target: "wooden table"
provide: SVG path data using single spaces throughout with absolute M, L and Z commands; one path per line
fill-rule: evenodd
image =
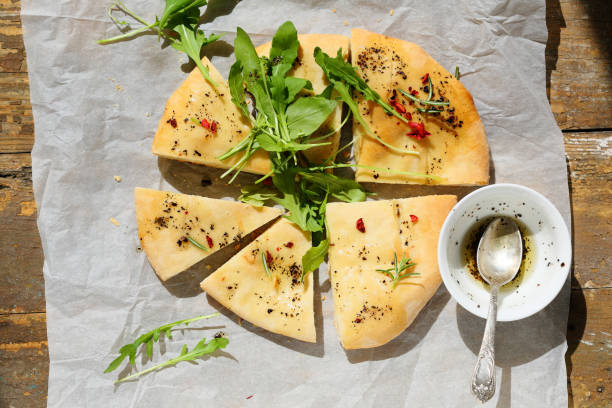
M 612 7 L 608 0 L 574 1 L 547 0 L 547 23 L 549 37 L 546 49 L 547 89 L 552 110 L 564 134 L 571 196 L 574 250 L 571 308 L 567 331 L 568 351 L 566 356 L 570 405 L 577 407 L 600 407 L 612 405 L 612 228 Z M 43 252 L 36 224 L 36 207 L 33 196 L 30 152 L 34 141 L 33 122 L 29 96 L 28 77 L 21 29 L 19 0 L 0 0 L 0 407 L 37 407 L 46 405 L 48 369 L 49 365 L 46 332 L 44 285 L 42 272 Z

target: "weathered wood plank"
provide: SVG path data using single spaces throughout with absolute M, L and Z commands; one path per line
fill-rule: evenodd
M 0 0 L 0 72 L 25 72 L 27 71 L 25 54 L 21 28 L 21 22 L 19 13 L 20 7 L 18 0 Z
M 0 315 L 0 407 L 46 407 L 47 389 L 47 381 L 49 370 L 49 364 L 46 334 L 46 322 L 44 312 L 35 314 L 24 314 Z
M 547 23 L 549 35 L 546 51 L 547 74 L 551 107 L 559 126 L 563 129 L 593 129 L 612 128 L 612 44 L 611 40 L 612 10 L 609 0 L 592 0 L 588 1 L 566 0 L 547 0 Z
M 566 360 L 568 375 L 568 388 L 570 403 L 574 408 L 585 407 L 612 407 L 612 332 L 610 323 L 612 319 L 612 289 L 606 289 L 576 289 L 572 291 L 567 337 L 568 341 L 568 351 L 566 355 Z
M 589 288 L 612 287 L 612 132 L 601 132 L 565 133 L 565 146 L 568 162 L 572 205 L 574 257 L 574 285 Z
M 0 314 L 12 312 L 39 312 L 45 310 L 44 283 L 42 272 L 43 254 L 36 223 L 36 207 L 33 196 L 32 187 L 31 159 L 28 153 L 19 154 L 0 154 L 0 266 Z
M 31 152 L 34 141 L 33 116 L 29 99 L 29 83 L 27 73 L 4 73 L 0 72 L 0 152 L 7 153 Z

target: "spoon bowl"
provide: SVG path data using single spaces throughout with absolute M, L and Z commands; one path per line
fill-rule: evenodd
M 485 281 L 491 285 L 497 285 L 502 286 L 512 280 L 516 275 L 521 265 L 523 249 L 521 234 L 517 224 L 510 217 L 499 217 L 490 222 L 485 231 L 479 243 L 477 251 L 477 263 L 479 272 Z

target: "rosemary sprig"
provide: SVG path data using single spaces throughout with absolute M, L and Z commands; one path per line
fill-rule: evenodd
M 125 358 L 129 358 L 129 362 L 131 365 L 135 365 L 135 358 L 140 346 L 144 344 L 146 345 L 146 352 L 149 358 L 152 358 L 153 344 L 158 341 L 162 333 L 165 334 L 168 339 L 172 339 L 171 329 L 176 326 L 184 324 L 187 325 L 192 322 L 204 319 L 215 317 L 219 315 L 219 312 L 208 315 L 204 315 L 189 319 L 180 320 L 172 323 L 166 324 L 155 329 L 140 336 L 132 343 L 122 346 L 119 351 L 120 355 L 114 360 L 113 360 L 105 370 L 104 373 L 110 372 L 118 368 Z
M 384 274 L 388 276 L 392 279 L 393 285 L 393 290 L 397 286 L 398 282 L 403 279 L 410 276 L 417 276 L 421 274 L 413 272 L 401 273 L 405 270 L 411 267 L 416 265 L 416 263 L 412 263 L 410 258 L 404 258 L 398 263 L 397 259 L 397 255 L 398 254 L 394 253 L 394 263 L 392 268 L 386 269 L 376 269 L 376 271 Z
M 433 101 L 429 100 L 420 99 L 401 89 L 398 89 L 399 92 L 407 98 L 424 105 L 446 106 L 450 105 L 450 102 Z
M 266 257 L 266 253 L 262 251 L 262 260 L 264 268 L 265 271 L 268 277 L 271 277 L 271 274 L 268 265 Z
M 192 238 L 188 236 L 185 236 L 189 242 L 201 250 L 205 251 L 205 252 L 209 250 L 201 244 L 196 241 Z

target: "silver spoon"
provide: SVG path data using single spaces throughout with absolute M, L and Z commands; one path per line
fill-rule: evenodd
M 499 288 L 513 279 L 519 270 L 522 259 L 522 242 L 520 230 L 515 222 L 511 218 L 499 217 L 489 223 L 479 243 L 477 251 L 477 265 L 481 276 L 490 284 L 490 304 L 483 339 L 474 371 L 471 384 L 471 390 L 478 400 L 485 403 L 495 394 L 495 352 L 494 343 L 497 312 L 497 297 Z

